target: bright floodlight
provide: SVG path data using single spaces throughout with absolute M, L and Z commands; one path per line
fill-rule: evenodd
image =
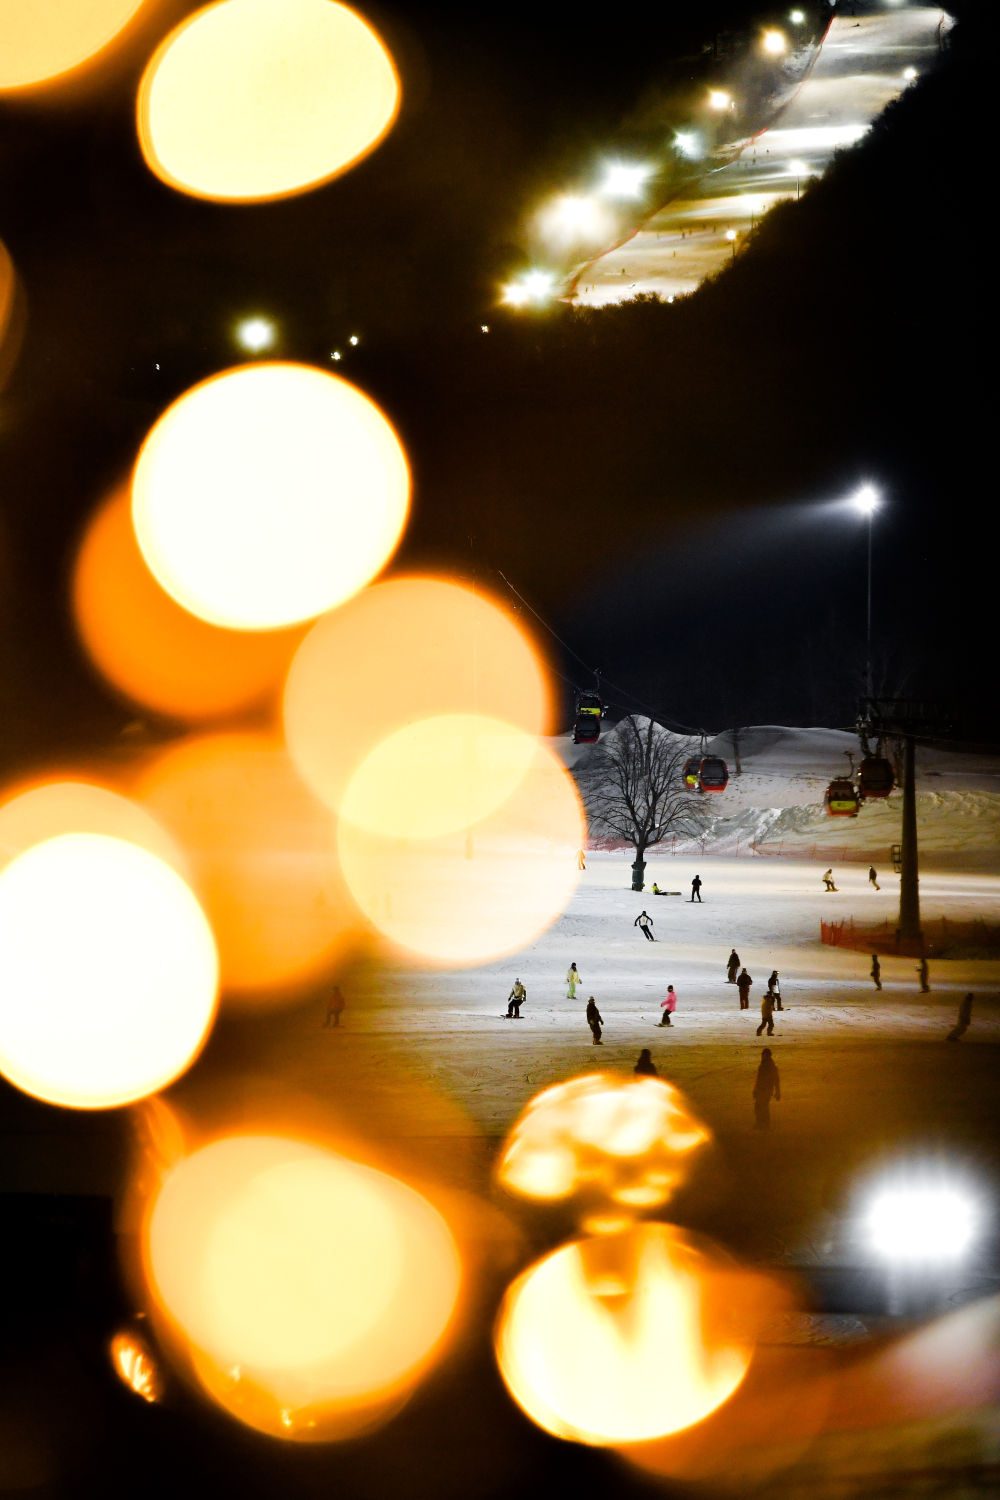
M 731 242 L 736 240 L 737 236 L 737 232 L 733 229 L 728 229 L 725 233 L 726 240 Z
M 631 199 L 640 197 L 644 185 L 651 171 L 646 165 L 622 163 L 610 163 L 606 169 L 604 179 L 599 190 L 604 196 L 621 199 Z
M 782 31 L 772 28 L 764 32 L 761 39 L 762 48 L 769 56 L 781 56 L 787 49 L 787 39 Z
M 273 345 L 275 338 L 275 326 L 268 318 L 258 316 L 244 319 L 237 325 L 236 334 L 237 342 L 244 348 L 251 352 L 259 352 Z
M 789 14 L 789 20 L 792 25 L 802 25 L 805 20 L 805 13 L 800 9 L 794 9 Z
M 680 154 L 690 159 L 697 159 L 702 155 L 701 142 L 697 133 L 692 131 L 676 132 L 673 143 Z
M 808 172 L 808 164 L 801 160 L 793 160 L 788 163 L 789 171 L 797 177 L 805 176 Z
M 729 93 L 723 90 L 714 89 L 709 92 L 708 101 L 709 105 L 713 110 L 722 111 L 728 109 L 732 103 L 732 99 Z
M 860 510 L 866 514 L 871 515 L 878 506 L 880 495 L 873 485 L 864 483 L 853 497 L 853 503 Z
M 918 71 L 915 67 L 909 66 L 903 70 L 902 76 L 905 81 L 910 82 L 916 79 L 918 75 Z
M 926 1183 L 881 1188 L 872 1197 L 862 1221 L 871 1247 L 883 1259 L 914 1265 L 958 1260 L 969 1250 L 977 1231 L 977 1204 L 964 1188 Z

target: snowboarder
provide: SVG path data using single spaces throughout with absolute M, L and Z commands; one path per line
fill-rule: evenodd
M 659 1026 L 671 1026 L 671 1015 L 675 1011 L 677 998 L 674 989 L 674 985 L 668 985 L 667 994 L 665 998 L 661 1003 L 661 1009 L 663 1012 Z
M 591 996 L 586 1007 L 586 1018 L 592 1033 L 594 1045 L 602 1044 L 601 1038 L 603 1021 L 593 996 Z
M 870 865 L 868 873 L 868 880 L 870 884 L 874 886 L 875 890 L 879 892 L 880 888 L 877 879 L 877 873 L 873 865 Z
M 516 978 L 508 999 L 508 1006 L 506 1017 L 520 1019 L 520 1006 L 526 999 L 526 990 L 519 978 Z
M 881 976 L 881 968 L 879 959 L 877 953 L 873 953 L 870 974 L 876 990 L 882 991 Z
M 326 1013 L 323 1028 L 334 1028 L 339 1027 L 341 1014 L 345 1008 L 345 999 L 338 984 L 334 986 L 327 1000 Z
M 948 1034 L 946 1040 L 955 1041 L 959 1040 L 969 1026 L 971 1021 L 972 1006 L 974 997 L 972 993 L 967 993 L 960 1002 L 956 1025 Z
M 700 893 L 702 884 L 700 875 L 696 874 L 691 883 L 691 896 L 690 900 L 692 904 L 696 899 L 700 904 L 702 899 Z
M 741 965 L 741 961 L 734 947 L 727 962 L 727 982 L 732 983 L 736 983 L 736 977 Z
M 772 992 L 776 1003 L 775 1008 L 780 1011 L 784 1009 L 780 992 L 778 971 L 775 968 L 771 973 L 767 982 L 767 989 Z
M 780 1082 L 778 1070 L 772 1059 L 771 1049 L 765 1047 L 762 1052 L 753 1090 L 755 1117 L 755 1126 L 759 1129 L 768 1129 L 770 1124 L 770 1099 L 780 1100 Z
M 577 868 L 582 871 L 586 869 L 585 856 L 584 850 L 582 848 L 577 851 Z
M 768 989 L 762 998 L 761 1005 L 761 1022 L 755 1033 L 759 1036 L 767 1027 L 767 1035 L 773 1035 L 774 1029 L 774 1017 L 775 998 L 772 990 Z
M 663 895 L 665 896 L 669 894 L 667 891 L 660 888 L 656 882 L 653 882 L 651 888 L 653 895 Z
M 638 926 L 649 941 L 655 941 L 652 930 L 652 920 L 648 915 L 644 909 L 634 922 L 633 926 Z
M 754 982 L 744 966 L 741 970 L 736 982 L 739 993 L 740 1009 L 749 1009 L 749 990 Z
M 638 1060 L 634 1067 L 633 1071 L 636 1075 L 653 1076 L 658 1076 L 658 1070 L 651 1057 L 650 1049 L 644 1047 L 640 1053 Z
M 835 891 L 837 890 L 832 877 L 832 867 L 826 870 L 822 877 L 826 891 Z
M 916 971 L 919 977 L 921 994 L 930 992 L 929 979 L 929 974 L 927 960 L 925 955 L 921 955 Z
M 566 975 L 567 989 L 567 998 L 575 998 L 577 985 L 580 981 L 580 976 L 575 962 L 572 962 Z

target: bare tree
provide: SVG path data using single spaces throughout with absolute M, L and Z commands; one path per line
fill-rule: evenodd
M 622 721 L 598 746 L 577 778 L 590 826 L 595 833 L 621 838 L 634 846 L 636 857 L 632 867 L 632 889 L 640 892 L 644 888 L 645 853 L 671 833 L 696 834 L 705 822 L 698 797 L 687 789 L 683 777 L 684 760 L 695 753 L 693 745 L 675 738 L 653 721 L 632 715 Z

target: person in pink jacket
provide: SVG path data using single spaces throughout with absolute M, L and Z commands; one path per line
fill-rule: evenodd
M 673 985 L 668 985 L 667 994 L 665 998 L 661 1003 L 661 1010 L 663 1010 L 663 1015 L 660 1022 L 660 1026 L 667 1026 L 671 1025 L 671 1016 L 676 1008 L 677 998 Z

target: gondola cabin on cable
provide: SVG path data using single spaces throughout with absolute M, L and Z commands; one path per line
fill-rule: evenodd
M 864 756 L 858 768 L 858 791 L 863 799 L 888 797 L 892 791 L 896 781 L 890 760 L 880 756 Z
M 728 768 L 725 760 L 719 757 L 706 757 L 701 759 L 698 769 L 696 787 L 700 792 L 723 792 L 728 784 Z
M 857 816 L 861 799 L 851 781 L 846 778 L 836 778 L 829 783 L 824 796 L 824 804 L 827 814 L 833 816 Z
M 693 791 L 697 786 L 698 780 L 698 774 L 701 761 L 699 757 L 694 757 L 685 761 L 682 774 L 685 785 Z
M 599 715 L 585 714 L 575 720 L 573 732 L 573 740 L 574 744 L 589 743 L 594 743 L 600 738 L 601 720 Z
M 592 715 L 599 718 L 604 716 L 606 712 L 606 706 L 598 693 L 590 692 L 585 692 L 577 695 L 576 702 L 576 718 Z

